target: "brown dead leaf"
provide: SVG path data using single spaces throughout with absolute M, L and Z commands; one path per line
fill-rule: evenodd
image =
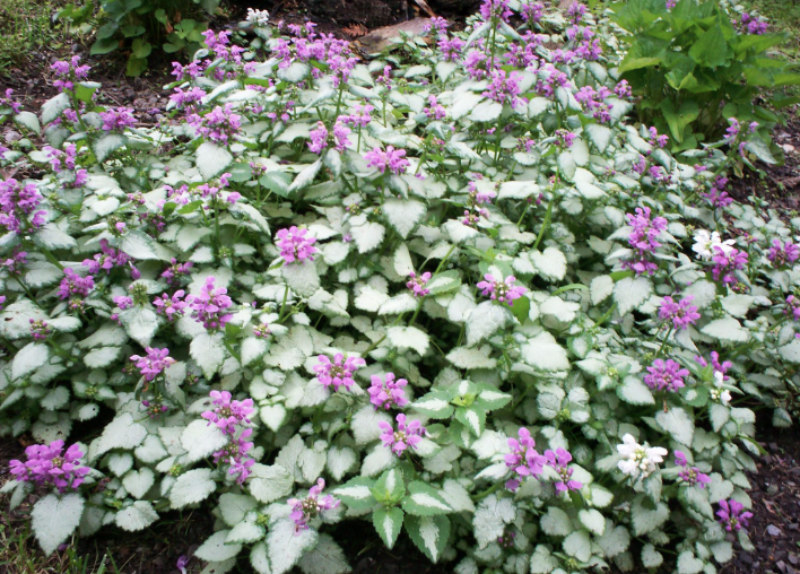
M 342 31 L 350 37 L 355 38 L 363 36 L 368 33 L 368 28 L 361 24 L 355 23 L 348 26 L 343 27 Z

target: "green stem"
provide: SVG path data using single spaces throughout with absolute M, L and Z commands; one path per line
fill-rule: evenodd
M 657 357 L 661 356 L 661 354 L 670 336 L 674 329 L 674 326 L 671 325 L 668 330 L 667 333 L 662 341 L 660 346 L 656 354 L 656 358 Z
M 546 214 L 543 223 L 533 247 L 534 250 L 538 249 L 540 243 L 551 222 L 552 214 L 555 201 L 555 197 L 553 197 L 548 204 Z
M 281 323 L 285 318 L 284 313 L 288 297 L 289 290 L 289 286 L 286 284 L 285 288 L 278 319 L 276 323 Z

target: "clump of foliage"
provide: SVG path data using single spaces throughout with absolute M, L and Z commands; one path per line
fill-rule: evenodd
M 159 46 L 167 54 L 185 52 L 190 54 L 201 47 L 203 40 L 202 33 L 207 27 L 207 17 L 215 12 L 220 0 L 101 0 L 98 14 L 92 15 L 93 4 L 89 2 L 79 5 L 71 4 L 60 12 L 60 16 L 74 23 L 81 23 L 90 18 L 96 18 L 96 37 L 90 51 L 91 55 L 102 55 L 120 50 L 127 55 L 126 75 L 137 76 L 146 70 L 154 47 Z
M 0 38 L 0 75 L 7 75 L 9 68 L 22 65 L 27 62 L 33 62 L 43 47 L 51 47 L 59 42 L 61 33 L 58 27 L 52 21 L 54 5 L 48 2 L 40 2 L 32 0 L 6 0 L 0 6 L 0 29 L 4 30 Z
M 774 424 L 790 425 L 790 399 L 800 380 L 798 228 L 768 211 L 734 203 L 725 190 L 725 166 L 749 157 L 750 130 L 726 136 L 719 146 L 670 155 L 669 137 L 654 127 L 629 124 L 630 86 L 612 75 L 619 56 L 603 46 L 613 28 L 575 3 L 565 17 L 530 2 L 515 11 L 503 2 L 487 1 L 462 34 L 435 19 L 427 39 L 406 40 L 394 56 L 361 63 L 345 43 L 306 26 L 255 27 L 269 57 L 260 63 L 231 44 L 229 33 L 208 31 L 199 60 L 175 66 L 170 107 L 144 128 L 132 110 L 99 105 L 99 87 L 78 60 L 54 64 L 61 91 L 36 114 L 20 109 L 9 93 L 2 102 L 3 118 L 26 129 L 32 139 L 0 152 L 2 167 L 37 177 L 1 180 L 0 421 L 4 432 L 36 438 L 5 488 L 14 507 L 33 492 L 32 528 L 45 553 L 52 552 L 75 531 L 87 536 L 105 527 L 140 532 L 169 511 L 203 505 L 214 510 L 215 531 L 193 554 L 218 573 L 240 566 L 262 573 L 338 573 L 350 570 L 337 538 L 353 520 L 371 523 L 388 548 L 405 535 L 433 561 L 449 562 L 455 572 L 573 572 L 612 564 L 625 571 L 670 567 L 682 573 L 715 572 L 739 544 L 748 549 L 748 470 L 755 470 L 754 399 L 772 406 Z
M 623 38 L 628 47 L 619 70 L 641 100 L 637 108 L 642 121 L 652 123 L 672 137 L 675 149 L 688 149 L 719 138 L 725 127 L 725 119 L 733 116 L 745 123 L 760 122 L 763 142 L 751 143 L 752 150 L 766 161 L 772 161 L 768 149 L 769 131 L 779 118 L 773 110 L 777 104 L 786 105 L 794 101 L 771 96 L 764 91 L 800 84 L 800 75 L 793 71 L 790 62 L 770 56 L 767 52 L 784 42 L 785 34 L 767 34 L 767 22 L 754 14 L 730 12 L 718 1 L 690 0 L 632 0 L 616 4 L 613 21 L 632 34 Z M 763 105 L 757 104 L 758 96 L 763 96 Z

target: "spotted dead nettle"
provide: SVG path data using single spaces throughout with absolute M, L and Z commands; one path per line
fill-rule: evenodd
M 646 478 L 658 469 L 658 465 L 663 462 L 664 458 L 668 453 L 667 449 L 660 447 L 651 447 L 646 443 L 640 445 L 630 433 L 626 433 L 622 438 L 623 442 L 616 447 L 618 453 L 621 458 L 617 464 L 618 469 L 624 474 L 634 478 Z

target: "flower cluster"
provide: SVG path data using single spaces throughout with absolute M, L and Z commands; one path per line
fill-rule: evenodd
M 146 356 L 132 355 L 129 359 L 134 362 L 137 369 L 139 369 L 140 373 L 148 382 L 152 381 L 169 366 L 175 363 L 174 359 L 169 356 L 169 348 L 158 348 L 146 347 Z
M 738 282 L 735 276 L 735 271 L 744 269 L 748 263 L 748 253 L 744 251 L 740 251 L 736 248 L 724 249 L 720 247 L 714 247 L 715 252 L 712 259 L 714 266 L 712 269 L 712 276 L 715 281 L 720 281 L 726 285 L 734 285 Z
M 11 178 L 0 182 L 0 231 L 5 232 L 23 233 L 33 228 L 44 226 L 46 211 L 37 209 L 43 198 L 34 183 L 23 185 Z
M 47 338 L 53 331 L 49 327 L 47 322 L 41 319 L 34 319 L 29 319 L 30 329 L 30 334 L 34 340 L 43 340 Z
M 57 79 L 53 81 L 53 85 L 57 88 L 63 91 L 73 90 L 74 85 L 73 80 L 83 80 L 87 78 L 90 68 L 88 65 L 80 65 L 80 56 L 73 56 L 69 62 L 65 61 L 57 61 L 51 64 L 51 68 L 57 76 Z
M 56 440 L 47 445 L 43 444 L 29 446 L 24 450 L 27 458 L 25 463 L 15 459 L 10 461 L 10 471 L 16 480 L 22 482 L 29 482 L 45 486 L 54 486 L 61 493 L 68 489 L 76 490 L 84 481 L 91 469 L 81 464 L 81 458 L 85 455 L 78 444 L 72 444 L 64 453 L 64 440 Z
M 651 212 L 649 207 L 640 208 L 636 207 L 635 214 L 626 214 L 627 223 L 632 229 L 628 239 L 629 244 L 635 251 L 634 259 L 623 261 L 623 268 L 633 270 L 636 275 L 645 274 L 653 274 L 659 266 L 650 260 L 661 243 L 657 241 L 658 236 L 667 228 L 667 220 L 662 217 L 651 218 Z
M 280 250 L 280 255 L 284 260 L 284 266 L 296 262 L 301 263 L 307 260 L 313 261 L 313 255 L 317 250 L 314 245 L 316 238 L 307 235 L 308 230 L 299 228 L 294 225 L 289 228 L 280 229 L 277 233 L 277 246 Z
M 749 519 L 753 517 L 752 512 L 744 511 L 744 505 L 733 499 L 728 500 L 720 500 L 718 503 L 720 508 L 716 513 L 718 520 L 725 528 L 729 532 L 738 531 L 748 526 Z
M 156 309 L 156 313 L 165 316 L 170 323 L 183 315 L 188 303 L 183 299 L 185 295 L 185 291 L 181 289 L 176 291 L 171 297 L 164 292 L 161 296 L 155 298 L 152 302 Z
M 213 411 L 204 411 L 201 416 L 222 431 L 228 439 L 228 445 L 213 453 L 213 459 L 216 464 L 223 462 L 229 465 L 228 474 L 236 478 L 237 484 L 243 484 L 247 478 L 252 472 L 251 467 L 255 464 L 255 460 L 247 454 L 255 444 L 248 441 L 254 430 L 248 427 L 251 423 L 249 416 L 255 411 L 253 400 L 249 398 L 242 401 L 232 400 L 231 392 L 211 390 L 209 394 L 215 407 Z
M 728 178 L 721 176 L 716 178 L 711 182 L 709 191 L 699 194 L 703 197 L 715 208 L 724 208 L 732 204 L 734 200 L 729 195 L 724 189 L 728 182 Z
M 87 296 L 94 287 L 94 279 L 92 275 L 87 275 L 86 277 L 82 277 L 76 273 L 72 268 L 64 268 L 64 277 L 59 284 L 58 295 L 60 299 L 64 300 L 73 298 L 80 299 Z M 79 301 L 75 304 L 79 305 Z
M 427 283 L 433 275 L 429 272 L 425 272 L 418 276 L 413 271 L 409 273 L 409 281 L 406 283 L 406 287 L 412 291 L 415 297 L 422 297 L 429 294 L 430 290 L 426 288 Z
M 505 455 L 505 465 L 514 471 L 515 477 L 505 483 L 506 488 L 515 492 L 524 479 L 531 476 L 537 477 L 542 473 L 545 463 L 549 460 L 538 453 L 535 447 L 535 442 L 527 428 L 521 427 L 518 431 L 518 439 L 508 438 L 508 445 L 512 452 Z M 558 465 L 558 457 L 554 456 L 553 461 Z
M 567 467 L 572 460 L 572 455 L 566 450 L 562 448 L 558 448 L 554 451 L 549 449 L 545 451 L 544 456 L 547 465 L 553 468 L 560 478 L 555 483 L 556 494 L 560 494 L 573 490 L 580 490 L 584 484 L 571 478 L 574 469 Z
M 394 373 L 389 372 L 383 377 L 376 375 L 371 375 L 371 384 L 368 390 L 371 403 L 378 409 L 383 409 L 388 410 L 394 407 L 399 408 L 406 406 L 409 402 L 404 393 L 403 388 L 407 386 L 408 382 L 406 379 L 395 379 Z
M 187 115 L 186 121 L 195 127 L 200 134 L 206 138 L 212 141 L 227 145 L 232 138 L 236 135 L 241 127 L 241 116 L 233 112 L 233 108 L 232 104 L 228 103 L 223 106 L 225 107 L 217 106 L 203 117 L 195 113 Z
M 408 422 L 405 414 L 400 413 L 396 416 L 397 426 L 397 430 L 389 423 L 385 421 L 381 421 L 378 423 L 383 432 L 380 437 L 384 446 L 389 447 L 399 458 L 409 448 L 414 450 L 425 435 L 427 431 L 418 420 L 413 420 Z
M 396 149 L 391 145 L 386 147 L 385 151 L 377 147 L 365 153 L 364 157 L 367 162 L 369 167 L 374 167 L 384 174 L 387 168 L 393 173 L 398 175 L 406 172 L 410 162 L 405 158 L 406 154 L 406 150 L 402 149 Z
M 800 259 L 800 247 L 789 240 L 783 242 L 778 239 L 773 239 L 772 244 L 768 252 L 767 257 L 775 268 L 783 268 L 788 266 Z
M 671 320 L 674 329 L 682 330 L 695 323 L 701 316 L 697 311 L 697 307 L 691 304 L 694 297 L 690 295 L 678 301 L 675 301 L 669 296 L 664 297 L 659 308 L 659 318 L 665 321 Z
M 720 235 L 717 231 L 711 232 L 704 229 L 698 229 L 694 234 L 693 238 L 695 242 L 692 249 L 700 259 L 707 261 L 712 259 L 717 251 L 721 251 L 727 253 L 734 249 L 735 239 L 722 240 Z
M 309 521 L 318 516 L 321 512 L 335 508 L 339 506 L 340 501 L 329 494 L 321 497 L 322 492 L 325 487 L 325 479 L 319 478 L 314 486 L 310 487 L 308 496 L 303 499 L 291 498 L 286 502 L 293 508 L 290 517 L 295 522 L 295 531 L 307 530 Z
M 133 114 L 134 109 L 126 107 L 118 107 L 109 109 L 99 114 L 103 122 L 102 129 L 105 131 L 124 131 L 125 128 L 136 126 L 136 120 Z
M 523 101 L 519 96 L 521 91 L 519 84 L 521 80 L 521 76 L 518 72 L 514 71 L 507 75 L 503 69 L 496 69 L 491 72 L 491 80 L 487 88 L 481 95 L 502 104 L 508 103 L 513 110 Z
M 263 27 L 267 26 L 269 19 L 269 13 L 267 10 L 263 10 L 248 8 L 247 12 L 246 21 L 251 24 Z
M 733 20 L 733 24 L 737 27 L 740 32 L 745 32 L 749 34 L 758 35 L 766 34 L 768 28 L 768 24 L 767 20 L 751 14 L 747 12 L 743 12 L 738 20 Z
M 684 377 L 688 376 L 689 371 L 672 359 L 668 359 L 665 361 L 661 359 L 655 359 L 651 367 L 647 367 L 648 374 L 644 376 L 644 381 L 651 389 L 656 390 L 674 392 L 685 386 Z
M 706 488 L 704 487 L 712 481 L 707 474 L 702 473 L 697 467 L 689 466 L 685 453 L 679 450 L 673 452 L 675 459 L 675 464 L 683 469 L 679 473 L 679 478 L 686 484 L 690 486 L 698 486 L 701 488 Z
M 93 259 L 86 259 L 82 261 L 82 265 L 88 268 L 90 274 L 98 274 L 102 270 L 109 274 L 115 267 L 130 266 L 132 277 L 137 280 L 140 275 L 139 271 L 131 264 L 132 258 L 127 254 L 120 250 L 111 247 L 107 239 L 104 238 L 100 240 L 101 253 L 94 254 Z
M 496 279 L 492 274 L 488 273 L 484 275 L 484 280 L 477 283 L 477 287 L 481 290 L 481 295 L 488 296 L 493 300 L 512 306 L 514 301 L 522 296 L 528 290 L 522 286 L 514 286 L 513 284 L 516 280 L 515 276 L 511 275 L 505 278 L 505 280 Z
M 617 465 L 620 471 L 629 476 L 636 478 L 640 477 L 645 478 L 654 472 L 669 452 L 663 447 L 650 447 L 647 443 L 640 445 L 631 434 L 627 433 L 622 437 L 624 442 L 616 447 L 621 459 Z
M 358 368 L 367 364 L 362 358 L 353 356 L 345 358 L 343 354 L 337 353 L 334 357 L 333 363 L 326 355 L 319 355 L 317 364 L 313 367 L 318 379 L 323 386 L 328 387 L 333 386 L 333 391 L 338 391 L 343 385 L 348 391 L 355 383 L 353 375 Z
M 232 319 L 232 314 L 224 312 L 225 310 L 232 306 L 232 300 L 227 294 L 227 289 L 215 286 L 215 277 L 209 276 L 202 288 L 200 295 L 191 295 L 187 296 L 186 300 L 192 310 L 192 317 L 203 325 L 207 330 L 216 330 L 221 329 Z

